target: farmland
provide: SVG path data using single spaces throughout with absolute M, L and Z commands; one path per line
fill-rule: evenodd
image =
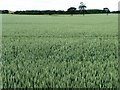
M 3 15 L 2 17 L 3 21 L 2 32 L 2 70 L 1 74 L 3 87 L 6 88 L 26 88 L 24 87 L 31 88 L 46 88 L 50 87 L 55 88 L 113 88 L 117 88 L 119 84 L 118 79 L 118 39 L 117 41 L 118 33 L 117 15 L 87 15 L 83 17 L 82 15 L 68 16 L 70 15 L 45 15 L 41 16 L 37 15 L 36 16 L 28 15 Z

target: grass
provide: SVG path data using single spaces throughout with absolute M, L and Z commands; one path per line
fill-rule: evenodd
M 24 87 L 31 88 L 49 88 L 47 87 L 56 88 L 113 88 L 117 88 L 119 84 L 118 65 L 118 42 L 117 38 L 118 36 L 117 15 L 108 15 L 110 16 L 102 15 L 87 15 L 83 17 L 78 15 L 72 16 L 63 15 L 53 16 L 45 16 L 13 15 L 3 15 L 3 26 L 2 45 L 3 45 L 2 52 L 2 73 L 3 87 L 6 88 L 26 88 Z

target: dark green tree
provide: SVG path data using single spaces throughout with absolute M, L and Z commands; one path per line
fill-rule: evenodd
M 75 7 L 71 7 L 66 11 L 73 16 L 74 13 L 75 15 L 76 8 Z
M 80 2 L 79 10 L 81 10 L 83 14 L 84 17 L 85 14 L 85 8 L 87 8 L 85 4 L 82 2 Z
M 103 10 L 106 14 L 107 12 L 107 16 L 109 12 L 110 14 L 110 12 L 109 8 L 103 8 Z

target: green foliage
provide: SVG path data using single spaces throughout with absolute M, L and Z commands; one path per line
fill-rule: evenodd
M 117 53 L 118 47 L 117 49 L 118 44 L 117 39 L 117 15 L 112 15 L 108 16 L 102 15 L 89 15 L 85 17 L 79 16 L 72 16 L 74 17 L 68 16 L 30 16 L 8 15 L 3 15 L 3 37 L 2 44 L 3 42 L 2 55 L 2 79 L 4 88 L 19 88 L 23 87 L 32 88 L 46 88 L 50 87 L 57 88 L 86 88 L 114 88 L 118 87 L 119 82 L 118 81 L 118 58 Z

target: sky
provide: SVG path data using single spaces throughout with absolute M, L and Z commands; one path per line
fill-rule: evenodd
M 70 7 L 76 7 L 78 10 L 78 8 L 80 4 L 80 2 L 83 2 L 87 7 L 87 9 L 102 9 L 106 7 L 110 9 L 110 11 L 113 11 L 118 10 L 118 3 L 120 0 L 0 0 L 0 10 L 9 10 L 13 11 L 20 10 L 65 10 L 65 11 Z

